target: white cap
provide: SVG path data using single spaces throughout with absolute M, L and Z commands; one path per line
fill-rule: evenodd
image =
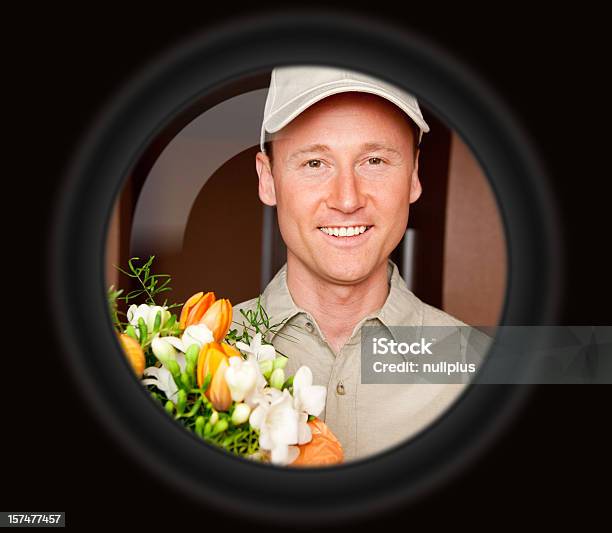
M 386 82 L 358 72 L 326 66 L 292 66 L 288 67 L 277 67 L 272 71 L 270 85 L 266 101 L 260 139 L 260 148 L 263 153 L 266 139 L 266 132 L 273 133 L 280 130 L 301 113 L 315 103 L 331 95 L 346 92 L 362 92 L 374 94 L 384 98 L 395 104 L 409 116 L 420 129 L 419 143 L 424 132 L 428 132 L 430 128 L 424 120 L 416 98 L 412 95 Z

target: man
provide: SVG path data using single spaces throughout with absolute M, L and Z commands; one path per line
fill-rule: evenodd
M 287 248 L 287 261 L 261 294 L 261 304 L 270 316 L 270 324 L 283 322 L 283 326 L 268 336 L 277 350 L 289 357 L 286 373 L 293 374 L 302 364 L 312 368 L 315 383 L 327 386 L 326 410 L 321 416 L 343 445 L 346 461 L 389 449 L 426 428 L 456 400 L 466 385 L 456 384 L 362 384 L 360 366 L 360 333 L 363 325 L 395 326 L 414 325 L 465 326 L 463 322 L 419 300 L 407 287 L 389 256 L 405 234 L 411 204 L 419 198 L 422 189 L 418 174 L 418 147 L 422 134 L 429 130 L 415 98 L 395 87 L 359 73 L 327 67 L 280 67 L 273 71 L 262 124 L 260 151 L 256 157 L 260 200 L 267 205 L 276 206 L 280 231 Z M 255 309 L 256 298 L 234 306 L 234 327 L 244 320 L 239 310 Z

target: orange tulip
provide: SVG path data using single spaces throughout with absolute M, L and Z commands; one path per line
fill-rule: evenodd
M 316 417 L 313 421 L 308 422 L 312 433 L 312 440 L 305 444 L 298 446 L 300 450 L 300 454 L 291 464 L 291 466 L 317 466 L 337 464 L 343 461 L 344 456 L 341 444 L 329 429 L 326 424 Z
M 198 357 L 196 375 L 198 387 L 201 387 L 207 375 L 210 373 L 212 378 L 222 359 L 227 357 L 220 344 L 215 341 L 202 345 Z
M 185 329 L 189 326 L 198 323 L 206 312 L 216 300 L 214 292 L 208 292 L 205 294 L 202 292 L 198 292 L 190 297 L 184 305 L 181 312 L 179 323 L 181 329 Z
M 137 377 L 142 377 L 145 366 L 145 356 L 142 348 L 139 342 L 126 334 L 120 334 L 119 339 L 126 357 L 130 363 Z
M 214 339 L 218 342 L 222 341 L 229 330 L 232 320 L 232 307 L 230 301 L 227 299 L 221 299 L 214 302 L 212 306 L 208 309 L 199 322 L 200 324 L 204 324 L 212 331 Z
M 232 401 L 230 390 L 225 380 L 225 372 L 229 366 L 229 357 L 238 354 L 237 350 L 225 343 L 220 343 L 213 341 L 202 346 L 198 357 L 197 372 L 196 374 L 198 387 L 202 387 L 207 374 L 211 374 L 211 380 L 205 392 L 206 396 L 211 402 L 216 410 L 221 411 L 226 411 L 230 406 Z
M 230 408 L 232 401 L 231 392 L 225 380 L 225 372 L 229 367 L 228 359 L 224 358 L 220 363 L 212 379 L 209 387 L 207 396 L 211 402 L 214 408 L 218 411 L 226 411 Z
M 235 347 L 224 342 L 221 342 L 220 345 L 223 351 L 226 355 L 229 358 L 235 356 L 242 357 L 241 353 Z

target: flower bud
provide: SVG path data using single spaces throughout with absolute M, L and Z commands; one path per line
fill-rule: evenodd
M 182 386 L 187 390 L 191 389 L 192 385 L 192 376 L 186 371 L 181 373 L 181 378 L 180 376 Z
M 145 356 L 139 342 L 126 334 L 120 334 L 119 339 L 125 355 L 132 367 L 136 375 L 140 378 L 144 372 L 145 364 Z
M 141 317 L 139 318 L 138 319 L 138 328 L 139 340 L 142 346 L 145 344 L 148 337 L 148 329 L 146 324 L 143 318 Z
M 177 386 L 181 385 L 180 381 L 180 377 L 181 373 L 180 367 L 176 360 L 170 359 L 163 364 L 169 370 L 173 377 Z
M 283 356 L 279 356 L 274 359 L 273 364 L 273 368 L 276 369 L 284 369 L 286 366 L 288 359 L 287 357 Z
M 210 401 L 215 409 L 219 411 L 225 411 L 230 407 L 232 400 L 231 393 L 225 378 L 225 372 L 229 366 L 227 357 L 222 346 L 218 342 L 213 342 L 203 345 L 198 356 L 197 375 L 197 384 L 201 389 L 208 374 L 212 377 L 205 391 L 206 396 Z
M 259 366 L 262 373 L 265 378 L 268 379 L 273 370 L 273 361 L 270 359 L 262 361 L 259 361 Z
M 285 374 L 283 368 L 278 368 L 272 372 L 269 382 L 271 387 L 281 390 L 283 385 L 285 381 Z
M 215 296 L 214 292 L 208 292 L 205 294 L 202 292 L 198 292 L 189 298 L 182 309 L 179 321 L 180 328 L 183 330 L 189 326 L 198 323 L 206 312 L 215 301 Z
M 203 416 L 199 416 L 196 418 L 195 425 L 195 430 L 196 434 L 202 437 L 204 435 L 205 419 Z
M 208 398 L 215 409 L 219 411 L 227 411 L 232 403 L 232 399 L 230 390 L 225 379 L 225 373 L 229 366 L 227 360 L 228 359 L 223 359 L 220 364 L 211 381 L 208 391 Z
M 248 420 L 251 412 L 250 406 L 244 403 L 240 403 L 235 406 L 231 419 L 233 424 L 238 425 L 242 424 Z
M 202 387 L 205 379 L 208 374 L 213 377 L 222 359 L 226 357 L 218 343 L 213 341 L 202 346 L 199 352 L 197 366 L 197 383 L 198 387 Z
M 168 360 L 175 360 L 176 355 L 176 351 L 174 347 L 162 337 L 156 337 L 152 340 L 151 347 L 153 352 L 157 359 L 165 365 Z
M 198 355 L 201 348 L 196 344 L 191 344 L 185 353 L 186 365 L 191 369 L 195 369 L 197 364 Z
M 182 415 L 184 413 L 186 405 L 187 399 L 187 395 L 185 391 L 186 390 L 180 389 L 177 394 L 177 413 L 178 415 Z
M 232 307 L 230 301 L 226 299 L 222 299 L 214 302 L 202 317 L 199 323 L 206 325 L 213 333 L 214 339 L 218 342 L 222 341 L 229 330 L 232 320 Z
M 156 312 L 153 328 L 153 332 L 157 333 L 159 330 L 161 326 L 162 316 L 162 310 L 160 310 Z
M 209 421 L 211 424 L 212 425 L 216 424 L 219 418 L 218 412 L 215 410 L 213 410 L 213 412 L 209 419 Z
M 229 425 L 226 419 L 221 419 L 217 421 L 217 422 L 213 427 L 211 435 L 212 436 L 216 435 L 223 432 L 227 429 Z
M 139 340 L 134 327 L 133 325 L 129 324 L 126 329 L 125 332 L 127 335 L 137 341 Z
M 172 401 L 170 400 L 168 400 L 165 404 L 165 409 L 168 414 L 172 415 L 174 411 L 174 405 Z
M 167 315 L 166 321 L 162 315 L 162 327 L 168 330 L 171 330 L 174 326 L 176 322 L 176 316 L 168 311 L 166 311 Z

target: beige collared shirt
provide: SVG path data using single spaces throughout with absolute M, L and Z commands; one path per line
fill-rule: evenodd
M 320 418 L 324 420 L 342 444 L 346 460 L 362 459 L 369 455 L 384 451 L 406 440 L 425 429 L 452 405 L 465 388 L 466 384 L 361 384 L 361 329 L 363 325 L 404 326 L 430 325 L 435 326 L 466 326 L 463 322 L 421 301 L 408 289 L 395 263 L 388 259 L 387 271 L 390 291 L 382 308 L 361 319 L 356 325 L 351 335 L 337 355 L 331 349 L 316 321 L 310 313 L 296 305 L 288 289 L 286 278 L 287 263 L 281 268 L 267 286 L 261 296 L 261 304 L 269 316 L 271 325 L 287 320 L 278 331 L 267 336 L 277 350 L 289 358 L 285 373 L 292 376 L 300 366 L 306 365 L 312 370 L 315 384 L 324 385 L 327 389 L 326 407 Z M 257 297 L 234 306 L 232 328 L 242 329 L 239 325 L 244 319 L 239 310 L 255 309 Z

